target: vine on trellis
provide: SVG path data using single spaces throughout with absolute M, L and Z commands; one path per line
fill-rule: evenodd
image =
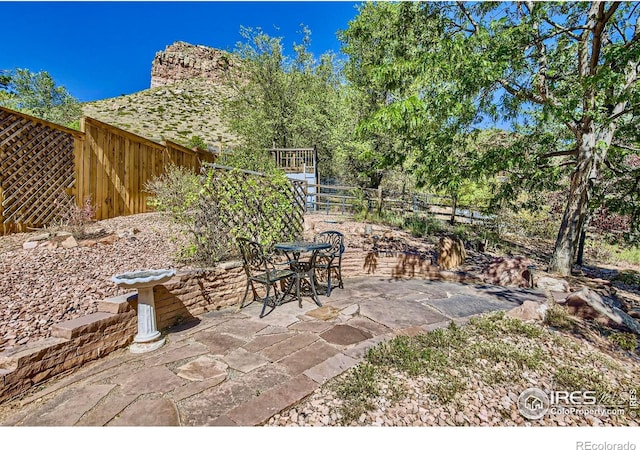
M 304 189 L 300 190 L 282 173 L 268 175 L 215 165 L 209 165 L 202 168 L 202 186 L 195 218 L 197 252 L 212 261 L 217 261 L 234 252 L 236 238 L 243 237 L 260 242 L 265 248 L 270 249 L 276 242 L 296 239 L 300 237 L 303 223 Z M 228 239 L 221 239 L 221 235 L 227 235 Z

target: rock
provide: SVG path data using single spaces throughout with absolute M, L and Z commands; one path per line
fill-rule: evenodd
M 46 232 L 48 233 L 43 233 L 32 236 L 30 236 L 27 240 L 27 242 L 43 241 L 49 239 L 50 237 L 50 233 Z
M 97 243 L 104 244 L 106 245 L 115 243 L 119 238 L 117 234 L 112 234 L 107 236 L 98 239 Z
M 61 246 L 66 249 L 74 248 L 78 246 L 77 242 L 73 236 L 68 236 L 65 240 L 61 242 Z
M 616 326 L 625 328 L 631 331 L 637 335 L 640 335 L 640 323 L 636 320 L 617 307 L 608 305 L 604 298 L 598 294 L 585 287 L 579 291 L 573 293 L 567 297 L 566 304 L 569 314 L 586 319 L 594 319 L 604 323 L 610 326 Z
M 544 320 L 545 315 L 548 308 L 547 305 L 527 300 L 521 305 L 511 310 L 506 313 L 507 316 L 519 319 L 523 321 L 540 321 Z
M 57 248 L 58 246 L 58 242 L 54 241 L 46 241 L 42 243 L 39 246 L 47 250 L 53 250 Z
M 140 232 L 140 230 L 136 228 L 127 228 L 129 229 L 124 229 L 118 230 L 114 233 L 119 237 L 117 238 L 129 238 Z
M 532 261 L 524 257 L 518 256 L 513 258 L 496 258 L 487 265 L 482 271 L 483 276 L 486 283 L 504 286 L 526 287 L 530 286 L 531 273 L 529 271 L 528 266 L 532 265 Z
M 562 279 L 558 279 L 550 277 L 545 276 L 537 279 L 536 283 L 537 287 L 544 290 L 547 289 L 552 292 L 570 292 L 569 284 L 566 280 Z
M 226 377 L 227 373 L 228 365 L 222 361 L 216 359 L 210 355 L 204 355 L 188 363 L 178 367 L 177 375 L 188 380 L 195 381 L 200 381 L 212 378 L 219 377 L 221 382 Z
M 230 53 L 220 50 L 200 45 L 194 45 L 184 42 L 177 42 L 166 47 L 164 51 L 157 52 L 152 64 L 151 75 L 151 88 L 167 85 L 183 80 L 199 77 L 203 79 L 217 82 L 227 79 L 234 67 L 240 65 L 240 61 Z M 162 90 L 163 95 L 167 90 Z M 173 93 L 178 94 L 177 90 Z
M 23 243 L 22 247 L 26 250 L 35 248 L 39 245 L 37 241 L 28 241 L 24 243 Z
M 72 233 L 71 233 L 67 231 L 57 231 L 55 234 L 56 237 L 65 237 L 72 236 Z
M 94 239 L 87 239 L 85 240 L 81 240 L 79 244 L 79 247 L 91 247 L 96 245 L 97 243 L 98 242 Z
M 463 241 L 461 239 L 454 237 L 443 237 L 439 239 L 438 248 L 438 264 L 441 269 L 448 270 L 459 266 L 463 263 L 467 256 Z

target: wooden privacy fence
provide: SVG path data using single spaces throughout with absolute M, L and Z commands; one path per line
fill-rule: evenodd
M 449 197 L 426 193 L 397 193 L 385 191 L 381 188 L 377 189 L 367 189 L 351 186 L 309 184 L 305 187 L 307 191 L 306 210 L 329 214 L 352 214 L 358 211 L 365 210 L 372 212 L 384 212 L 402 215 L 410 213 L 417 214 L 432 214 L 436 219 L 449 220 L 455 208 L 455 221 L 461 223 L 482 224 L 489 218 L 480 212 L 480 208 L 469 206 L 453 206 L 453 199 Z
M 199 171 L 202 160 L 213 161 L 213 155 L 205 152 L 197 152 L 169 141 L 163 145 L 149 140 L 91 118 L 84 118 L 83 130 L 86 138 L 82 151 L 76 154 L 77 181 L 75 191 L 78 202 L 90 198 L 96 209 L 96 219 L 100 220 L 147 211 L 146 205 L 147 193 L 143 191 L 145 182 L 162 173 L 167 165 L 172 164 L 190 168 L 194 171 Z
M 58 212 L 57 200 L 62 191 L 71 196 L 79 207 L 87 197 L 95 207 L 97 220 L 147 211 L 146 200 L 148 194 L 143 191 L 144 183 L 154 176 L 160 175 L 169 163 L 198 170 L 202 161 L 214 161 L 214 155 L 207 152 L 197 152 L 172 142 L 160 144 L 91 118 L 82 118 L 80 131 L 73 130 L 11 110 L 0 107 L 0 221 L 2 234 L 48 225 Z

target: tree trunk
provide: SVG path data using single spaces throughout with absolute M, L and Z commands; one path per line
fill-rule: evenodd
M 579 242 L 577 251 L 576 264 L 580 266 L 584 265 L 584 250 L 586 238 L 586 233 L 590 218 L 590 213 L 586 218 L 584 223 Z
M 451 212 L 450 223 L 451 225 L 455 225 L 455 221 L 457 205 L 457 195 L 454 194 L 452 197 L 452 207 Z
M 606 158 L 606 154 L 616 128 L 614 124 L 610 124 L 597 132 L 592 123 L 578 140 L 579 144 L 576 167 L 570 178 L 570 189 L 562 221 L 549 266 L 549 271 L 565 276 L 570 274 L 577 252 L 581 235 L 584 229 L 589 210 L 589 202 L 593 188 L 593 183 L 597 179 L 600 163 Z

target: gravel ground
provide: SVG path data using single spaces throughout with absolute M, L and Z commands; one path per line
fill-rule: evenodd
M 504 334 L 497 337 L 487 337 L 475 330 L 466 346 L 495 344 L 502 348 L 518 348 L 526 350 L 540 358 L 541 364 L 534 368 L 513 366 L 512 361 L 496 362 L 481 358 L 470 358 L 445 365 L 446 376 L 411 376 L 394 368 L 379 377 L 377 382 L 378 396 L 367 396 L 372 403 L 370 410 L 362 413 L 356 419 L 345 420 L 346 395 L 340 395 L 337 386 L 347 383 L 353 369 L 319 388 L 309 397 L 294 407 L 271 418 L 265 426 L 518 426 L 639 426 L 637 415 L 640 409 L 628 408 L 616 415 L 604 411 L 561 412 L 557 410 L 547 413 L 541 420 L 527 420 L 519 413 L 518 402 L 519 393 L 534 386 L 545 391 L 566 389 L 559 381 L 561 369 L 567 374 L 589 375 L 581 377 L 576 376 L 576 390 L 589 390 L 587 379 L 596 380 L 598 399 L 604 393 L 612 393 L 609 403 L 597 402 L 603 406 L 611 405 L 615 398 L 628 406 L 632 389 L 640 388 L 639 359 L 623 351 L 612 349 L 610 344 L 596 339 L 596 346 L 537 324 L 531 324 L 543 330 L 542 336 L 534 338 Z M 443 381 L 461 383 L 463 387 L 452 399 L 442 402 L 435 392 L 443 392 L 437 388 Z M 449 358 L 456 359 L 451 352 Z M 445 386 L 445 392 L 452 392 Z
M 109 279 L 115 274 L 135 270 L 180 267 L 175 260 L 177 245 L 169 237 L 176 230 L 167 217 L 157 213 L 148 213 L 111 219 L 95 223 L 87 228 L 88 236 L 103 237 L 116 232 L 140 230 L 133 235 L 120 238 L 109 244 L 98 243 L 89 247 L 62 248 L 48 249 L 42 246 L 32 249 L 23 249 L 22 244 L 30 238 L 43 232 L 22 233 L 0 237 L 0 350 L 50 336 L 52 324 L 95 312 L 100 299 L 125 293 Z

